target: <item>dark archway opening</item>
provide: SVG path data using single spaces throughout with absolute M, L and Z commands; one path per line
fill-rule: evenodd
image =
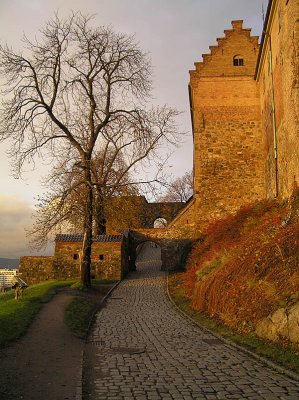
M 162 265 L 161 248 L 158 244 L 152 241 L 146 241 L 139 244 L 136 249 L 136 259 L 135 263 L 136 267 L 137 270 L 142 268 L 142 267 L 151 265 L 161 269 Z

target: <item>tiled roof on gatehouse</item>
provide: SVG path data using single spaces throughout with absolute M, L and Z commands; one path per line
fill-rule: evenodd
M 57 234 L 55 240 L 57 242 L 82 242 L 83 240 L 83 235 L 81 234 Z M 123 235 L 97 235 L 92 238 L 93 242 L 121 242 L 123 239 Z

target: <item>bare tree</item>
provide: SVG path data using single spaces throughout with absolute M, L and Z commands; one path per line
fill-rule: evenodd
M 174 121 L 177 111 L 166 107 L 147 110 L 145 105 L 150 96 L 151 84 L 151 65 L 147 55 L 142 52 L 133 37 L 116 33 L 109 27 L 92 27 L 91 18 L 77 13 L 64 20 L 57 16 L 48 22 L 40 32 L 39 38 L 32 41 L 24 37 L 24 52 L 17 53 L 7 46 L 0 46 L 0 69 L 2 77 L 6 80 L 5 99 L 2 104 L 0 130 L 0 141 L 10 139 L 15 175 L 19 176 L 25 163 L 34 161 L 37 154 L 46 155 L 54 158 L 75 152 L 79 161 L 75 166 L 82 171 L 84 189 L 85 203 L 81 265 L 81 283 L 90 287 L 90 273 L 93 217 L 93 193 L 92 166 L 93 158 L 96 151 L 105 151 L 107 141 L 113 145 L 119 135 L 122 135 L 120 148 L 146 157 L 154 147 L 177 140 L 177 131 Z M 123 125 L 126 131 L 121 131 Z
M 33 227 L 27 231 L 30 241 L 31 247 L 39 250 L 47 245 L 48 240 L 56 234 L 65 231 L 76 233 L 82 233 L 84 224 L 86 187 L 82 171 L 73 156 L 68 162 L 65 157 L 61 160 L 57 160 L 56 165 L 45 179 L 43 183 L 47 190 L 43 195 L 39 197 L 36 205 L 36 209 L 33 215 L 34 221 Z M 92 168 L 93 200 L 93 231 L 94 235 L 106 234 L 106 213 L 110 218 L 113 213 L 111 209 L 114 197 L 122 196 L 135 196 L 139 194 L 138 187 L 132 184 L 131 177 L 127 171 L 128 169 L 120 153 L 112 160 L 113 153 L 109 155 L 96 152 L 91 164 Z M 119 202 L 117 213 L 121 212 Z
M 185 173 L 182 177 L 178 177 L 165 186 L 167 187 L 166 192 L 163 196 L 160 196 L 158 200 L 166 202 L 184 202 L 188 201 L 193 194 L 193 173 L 190 171 Z
M 30 239 L 31 248 L 40 250 L 47 245 L 49 239 L 56 234 L 64 232 L 77 233 L 84 233 L 85 207 L 86 187 L 82 169 L 76 162 L 64 159 L 56 161 L 56 165 L 48 175 L 43 180 L 43 186 L 48 189 L 43 195 L 38 197 L 38 201 L 35 207 L 35 211 L 33 215 L 34 221 L 34 225 L 26 232 Z

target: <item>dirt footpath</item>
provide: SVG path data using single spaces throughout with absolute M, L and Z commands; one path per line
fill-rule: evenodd
M 64 307 L 74 294 L 68 289 L 63 289 L 48 303 L 46 303 L 36 317 L 25 336 L 15 343 L 0 351 L 0 400 L 66 400 L 76 400 L 80 394 L 81 386 L 81 375 L 82 353 L 84 345 L 84 341 L 73 336 L 64 323 Z

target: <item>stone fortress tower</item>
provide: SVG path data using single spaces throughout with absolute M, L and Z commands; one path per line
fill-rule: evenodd
M 216 219 L 237 211 L 240 207 L 257 200 L 290 197 L 294 187 L 299 181 L 299 10 L 299 0 L 269 0 L 263 32 L 260 45 L 257 36 L 251 36 L 251 30 L 243 27 L 243 20 L 232 21 L 232 29 L 224 30 L 224 37 L 217 38 L 217 45 L 210 46 L 210 53 L 202 55 L 203 61 L 195 63 L 195 70 L 190 71 L 189 91 L 194 147 L 194 198 L 171 224 L 172 228 L 186 227 L 194 231 L 199 230 L 211 220 Z
M 243 21 L 232 21 L 232 29 L 224 31 L 226 37 L 217 39 L 218 46 L 210 46 L 211 54 L 203 54 L 203 61 L 195 63 L 196 70 L 190 72 L 190 98 L 194 144 L 194 175 L 195 197 L 196 201 L 195 210 L 197 217 L 204 222 L 235 211 L 242 205 L 264 197 L 263 162 L 263 140 L 261 126 L 259 93 L 254 77 L 257 58 L 259 50 L 258 37 L 250 35 L 250 29 L 243 29 Z

